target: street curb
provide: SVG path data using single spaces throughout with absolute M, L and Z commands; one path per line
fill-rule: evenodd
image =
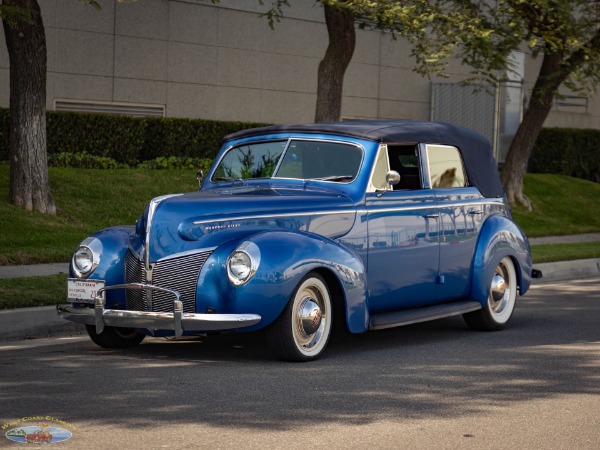
M 534 268 L 542 271 L 543 275 L 542 279 L 533 280 L 535 284 L 541 284 L 546 282 L 561 281 L 572 279 L 587 278 L 600 276 L 600 258 L 588 259 L 534 264 Z
M 43 306 L 0 311 L 0 341 L 7 340 L 17 340 L 46 337 L 58 334 L 69 334 L 80 333 L 85 330 L 84 325 L 71 322 L 63 319 L 58 316 L 55 306 Z
M 56 307 L 52 306 L 22 308 L 10 310 L 0 311 L 0 341 L 4 341 L 39 338 L 55 335 L 74 334 L 80 334 L 85 331 L 85 326 L 61 319 L 56 312 Z M 543 272 L 543 279 L 533 279 L 533 284 L 537 285 L 559 281 L 596 277 L 600 276 L 600 258 L 591 259 L 535 264 L 535 268 Z

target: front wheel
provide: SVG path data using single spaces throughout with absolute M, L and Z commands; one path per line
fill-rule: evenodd
M 315 272 L 311 272 L 301 281 L 294 291 L 285 309 L 272 325 L 266 329 L 267 342 L 276 357 L 282 360 L 295 362 L 310 361 L 318 358 L 325 348 L 330 336 L 332 320 L 332 309 L 330 292 L 323 278 Z
M 480 310 L 464 314 L 463 317 L 468 327 L 475 330 L 486 331 L 490 331 L 499 330 L 505 327 L 512 315 L 516 303 L 517 291 L 517 278 L 514 263 L 510 257 L 504 257 L 498 264 L 496 268 L 490 284 L 490 290 L 486 306 Z
M 145 335 L 130 328 L 111 327 L 105 326 L 101 334 L 96 333 L 96 328 L 92 325 L 86 325 L 87 332 L 93 342 L 99 346 L 105 348 L 125 348 L 137 346 L 145 337 Z

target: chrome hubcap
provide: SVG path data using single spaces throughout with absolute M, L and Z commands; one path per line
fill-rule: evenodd
M 299 310 L 299 318 L 302 332 L 306 336 L 314 334 L 319 329 L 322 318 L 321 308 L 312 298 L 308 297 L 302 300 Z
M 492 279 L 490 287 L 489 301 L 492 313 L 501 314 L 505 309 L 507 307 L 510 295 L 510 277 L 508 271 L 503 262 L 501 262 L 496 269 L 496 272 Z
M 506 284 L 504 278 L 498 274 L 495 274 L 492 280 L 490 292 L 494 301 L 496 302 L 501 301 L 504 296 L 506 289 Z
M 299 300 L 296 304 L 294 318 L 294 332 L 296 343 L 306 351 L 311 351 L 319 345 L 324 334 L 327 319 L 324 304 L 323 295 L 319 288 L 314 286 L 306 286 L 299 294 Z

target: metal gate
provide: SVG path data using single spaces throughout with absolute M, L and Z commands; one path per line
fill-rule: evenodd
M 498 117 L 498 93 L 496 89 L 485 89 L 481 87 L 454 83 L 431 83 L 431 120 L 448 122 L 469 128 L 479 132 L 489 139 L 493 145 L 494 155 L 498 161 L 497 143 Z

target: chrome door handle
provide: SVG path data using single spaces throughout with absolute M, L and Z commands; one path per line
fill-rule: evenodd
M 482 215 L 483 213 L 483 211 L 478 209 L 473 209 L 468 212 L 469 215 Z
M 428 214 L 430 215 L 425 215 L 422 217 L 429 219 L 437 219 L 439 216 L 439 214 Z

